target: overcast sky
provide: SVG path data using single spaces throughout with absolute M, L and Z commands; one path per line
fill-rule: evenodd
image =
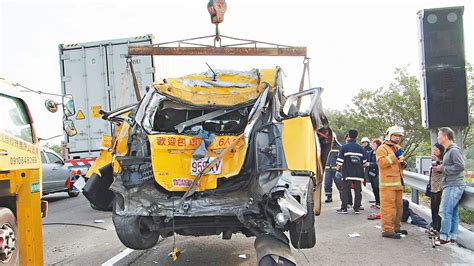
M 325 108 L 343 109 L 362 88 L 375 89 L 387 85 L 393 81 L 395 68 L 407 66 L 411 74 L 419 76 L 418 27 L 417 12 L 422 9 L 453 6 L 464 6 L 464 30 L 466 61 L 473 63 L 474 1 L 468 0 L 431 1 L 421 0 L 376 1 L 258 0 L 227 0 L 227 10 L 224 23 L 220 27 L 222 35 L 296 46 L 307 46 L 310 59 L 310 75 L 311 85 L 324 87 L 323 104 Z M 37 90 L 60 93 L 61 88 L 59 67 L 58 44 L 86 42 L 154 34 L 156 43 L 214 34 L 214 27 L 211 23 L 206 7 L 208 0 L 140 1 L 106 1 L 102 0 L 60 1 L 44 1 L 0 0 L 0 52 L 0 76 Z M 206 71 L 205 61 L 217 69 L 230 69 L 243 70 L 281 66 L 286 74 L 285 85 L 288 94 L 297 91 L 303 68 L 302 58 L 239 58 L 168 57 L 156 59 L 157 78 L 181 76 L 187 74 Z M 49 114 L 42 105 L 46 97 L 26 93 L 40 137 L 46 137 L 61 134 L 61 114 Z

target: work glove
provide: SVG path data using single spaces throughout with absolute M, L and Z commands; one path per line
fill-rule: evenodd
M 395 151 L 395 156 L 398 158 L 403 155 L 403 153 L 404 151 L 400 148 Z
M 335 174 L 335 178 L 339 180 L 343 179 L 342 178 L 342 175 L 338 170 Z

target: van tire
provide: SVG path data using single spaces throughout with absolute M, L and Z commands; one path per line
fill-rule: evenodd
M 114 210 L 112 214 L 112 218 L 116 231 L 118 237 L 123 244 L 127 247 L 136 250 L 143 250 L 148 249 L 152 247 L 157 243 L 159 236 L 157 232 L 150 231 L 147 222 L 152 224 L 152 218 L 147 216 L 140 216 L 136 215 L 126 216 L 117 214 L 115 209 L 116 205 L 114 203 Z
M 78 196 L 80 192 L 74 189 L 74 185 L 73 187 L 74 181 L 72 180 L 76 180 L 69 177 L 66 183 L 67 191 L 69 197 L 76 197 Z
M 91 208 L 95 210 L 104 211 L 112 211 L 113 209 L 113 205 L 114 201 L 112 201 L 107 208 L 102 208 L 98 206 L 91 202 L 90 203 Z
M 314 224 L 315 223 L 314 202 L 314 195 L 313 191 L 314 185 L 311 179 L 308 186 L 307 209 L 307 214 L 303 217 L 296 221 L 290 224 L 290 239 L 292 244 L 294 248 L 301 249 L 306 249 L 314 247 L 316 243 L 316 236 Z
M 286 260 L 288 259 L 282 257 L 278 257 L 279 262 L 277 263 L 272 256 L 273 255 L 268 255 L 266 256 L 265 256 L 259 261 L 258 266 L 273 266 L 278 265 L 289 266 L 293 266 L 297 265 L 295 264 L 289 260 Z
M 69 197 L 76 197 L 78 196 L 80 192 L 75 190 L 71 187 L 72 188 L 68 188 L 67 194 L 68 192 Z

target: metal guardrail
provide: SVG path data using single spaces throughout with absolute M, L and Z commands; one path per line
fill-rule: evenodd
M 412 188 L 412 202 L 419 204 L 418 195 L 418 190 L 424 193 L 426 189 L 426 185 L 427 185 L 429 181 L 429 177 L 425 175 L 412 172 L 408 171 L 404 171 L 404 184 Z M 474 211 L 474 187 L 467 186 L 460 203 L 461 206 L 471 211 Z

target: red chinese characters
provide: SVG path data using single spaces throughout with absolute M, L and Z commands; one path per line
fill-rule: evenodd
M 157 137 L 156 141 L 157 139 L 157 145 L 163 146 L 164 144 L 165 146 L 165 138 L 163 137 Z
M 176 138 L 172 137 L 168 137 L 167 140 L 169 146 L 176 146 Z
M 178 146 L 185 146 L 186 144 L 186 139 L 181 137 L 179 138 L 178 139 Z
M 190 141 L 190 145 L 193 146 L 197 146 L 198 144 L 198 138 L 191 138 Z

